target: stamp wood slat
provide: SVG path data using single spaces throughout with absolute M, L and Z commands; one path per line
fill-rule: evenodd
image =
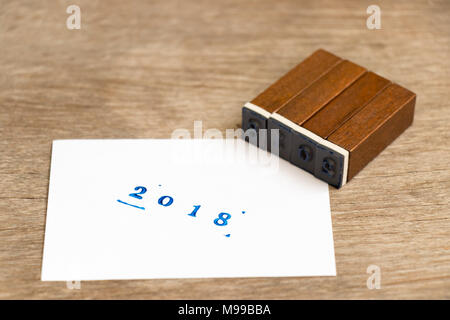
M 0 144 L 0 298 L 7 299 L 346 299 L 450 299 L 450 166 L 450 102 L 448 89 L 450 85 L 450 2 L 446 0 L 416 0 L 376 1 L 382 10 L 380 30 L 368 30 L 366 24 L 368 2 L 351 0 L 279 1 L 191 1 L 98 1 L 76 0 L 81 9 L 81 30 L 67 30 L 66 25 L 68 1 L 2 1 L 0 13 Z M 81 281 L 81 289 L 68 289 L 65 282 L 44 282 L 40 281 L 52 139 L 170 138 L 173 129 L 186 128 L 193 132 L 193 121 L 203 120 L 203 129 L 216 128 L 224 133 L 227 128 L 241 128 L 241 106 L 256 96 L 287 71 L 320 47 L 356 63 L 414 92 L 418 95 L 413 124 L 341 189 L 329 188 L 337 277 L 118 280 L 112 281 Z M 381 289 L 368 290 L 369 265 L 379 266 L 381 274 Z M 301 209 L 299 203 L 298 214 L 315 214 Z M 235 181 L 252 187 L 250 181 Z M 145 170 L 145 164 L 137 162 Z

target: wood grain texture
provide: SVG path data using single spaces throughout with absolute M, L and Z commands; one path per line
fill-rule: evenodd
M 390 81 L 379 76 L 372 72 L 368 72 L 359 79 L 308 120 L 301 126 L 325 139 L 361 109 L 381 91 L 387 86 L 389 85 Z
M 81 30 L 67 30 L 65 9 L 74 1 L 12 1 L 0 0 L 0 298 L 124 298 L 150 299 L 207 298 L 332 298 L 427 298 L 450 299 L 450 213 L 449 202 L 450 180 L 450 116 L 449 112 L 450 2 L 445 0 L 416 1 L 404 0 L 376 2 L 382 10 L 382 30 L 366 29 L 366 9 L 373 1 L 346 0 L 286 1 L 251 0 L 247 1 L 96 1 L 76 0 L 82 11 Z M 368 68 L 416 93 L 418 97 L 413 125 L 389 146 L 348 184 L 340 190 L 330 189 L 333 228 L 338 277 L 320 278 L 281 278 L 102 281 L 82 282 L 80 290 L 69 290 L 64 283 L 40 282 L 40 275 L 52 139 L 87 138 L 168 138 L 175 128 L 193 129 L 193 120 L 203 120 L 203 128 L 236 128 L 240 126 L 242 105 L 269 86 L 276 79 L 317 48 L 323 48 Z M 368 290 L 366 269 L 373 263 L 381 268 L 381 290 Z
M 319 49 L 309 56 L 271 85 L 254 99 L 250 102 L 271 113 L 276 111 L 292 98 L 297 95 L 319 78 L 326 73 L 342 60 L 338 57 L 322 49 Z
M 412 92 L 396 84 L 391 84 L 332 134 L 329 136 L 328 140 L 341 147 L 349 151 L 349 155 L 348 176 L 347 181 L 349 181 L 384 149 L 411 125 L 414 117 L 414 112 L 416 99 L 416 95 Z M 419 151 L 421 146 L 418 146 Z
M 353 83 L 365 73 L 366 69 L 350 61 L 344 60 L 329 71 L 307 88 L 294 97 L 276 112 L 283 117 L 299 125 L 301 125 L 318 112 L 333 99 L 343 92 L 346 88 L 350 87 Z

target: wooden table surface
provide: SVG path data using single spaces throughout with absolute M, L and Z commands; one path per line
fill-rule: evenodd
M 235 299 L 370 298 L 450 298 L 450 132 L 449 90 L 450 28 L 450 0 L 409 1 L 329 1 L 325 0 L 303 1 L 205 1 L 100 1 L 96 0 L 52 1 L 12 1 L 0 0 L 0 298 L 98 298 L 177 299 L 230 298 Z M 203 128 L 236 128 L 240 126 L 241 106 L 317 48 L 323 48 L 355 62 L 399 83 L 417 94 L 415 120 L 411 127 L 341 190 L 330 189 L 337 272 L 337 277 L 104 281 L 81 282 L 81 290 L 69 290 L 64 282 L 41 282 L 40 278 L 52 140 L 88 138 L 168 138 L 175 128 L 187 128 L 193 131 L 194 120 L 203 120 Z M 81 30 L 66 29 L 67 6 L 75 3 L 81 7 Z M 366 28 L 367 8 L 372 3 L 381 7 L 381 31 Z M 381 268 L 381 290 L 370 290 L 366 287 L 367 267 L 373 264 Z

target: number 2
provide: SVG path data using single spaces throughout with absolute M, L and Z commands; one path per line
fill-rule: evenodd
M 134 189 L 135 190 L 140 192 L 134 193 L 130 193 L 129 196 L 139 199 L 142 199 L 142 194 L 146 193 L 147 190 L 148 189 L 142 186 L 139 186 Z

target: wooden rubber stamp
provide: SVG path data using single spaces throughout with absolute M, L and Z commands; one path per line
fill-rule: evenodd
M 339 188 L 353 177 L 411 124 L 413 119 L 416 94 L 370 71 L 349 61 L 341 59 L 323 50 L 319 50 L 307 59 L 283 77 L 243 108 L 243 129 L 266 129 L 271 129 L 279 129 L 279 156 L 334 186 Z M 315 66 L 323 66 L 315 75 L 305 75 L 305 70 Z M 282 92 L 278 98 L 274 96 L 277 92 Z M 259 116 L 257 125 L 252 125 Z M 299 84 L 285 83 L 299 81 Z M 259 104 L 256 109 L 254 102 Z M 324 63 L 319 62 L 324 59 Z

